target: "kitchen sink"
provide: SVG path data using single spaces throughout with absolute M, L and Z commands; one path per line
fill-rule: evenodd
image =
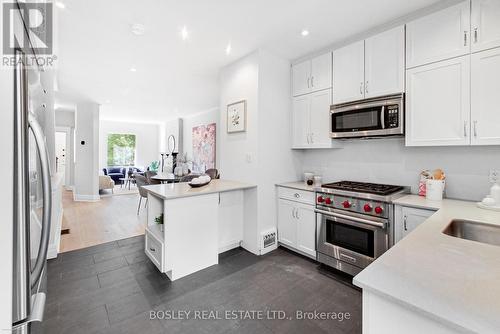
M 446 228 L 443 233 L 453 237 L 469 240 L 492 245 L 500 246 L 500 225 L 494 225 L 472 221 L 466 220 L 452 220 L 450 224 Z

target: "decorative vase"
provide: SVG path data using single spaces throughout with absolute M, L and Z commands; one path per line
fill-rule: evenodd
M 175 167 L 174 172 L 175 176 L 179 176 L 177 177 L 183 176 L 183 170 L 182 166 L 179 166 L 179 165 Z

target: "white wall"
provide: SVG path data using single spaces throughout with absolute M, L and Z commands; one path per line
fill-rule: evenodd
M 159 146 L 160 124 L 136 123 L 122 122 L 106 120 L 101 120 L 99 130 L 99 171 L 103 168 L 107 167 L 107 140 L 108 134 L 132 134 L 136 135 L 136 166 L 148 168 L 152 161 L 159 160 Z
M 71 189 L 74 187 L 75 163 L 74 153 L 75 143 L 75 110 L 65 109 L 56 109 L 55 112 L 55 119 L 56 131 L 65 131 L 69 137 L 67 140 L 68 145 L 66 147 L 66 163 L 69 168 L 69 173 L 65 177 L 65 185 L 66 189 Z
M 231 179 L 256 184 L 257 208 L 256 221 L 252 224 L 246 223 L 244 227 L 244 246 L 250 251 L 260 253 L 259 239 L 260 233 L 269 228 L 277 226 L 275 184 L 280 182 L 297 179 L 299 175 L 299 153 L 290 149 L 291 132 L 289 119 L 290 97 L 290 65 L 288 61 L 274 56 L 264 51 L 259 50 L 222 69 L 220 75 L 221 97 L 220 101 L 218 141 L 219 142 L 218 165 L 224 179 Z M 247 100 L 247 131 L 240 133 L 228 134 L 226 130 L 226 119 L 227 105 L 240 100 Z
M 167 152 L 168 150 L 167 144 L 168 138 L 172 135 L 175 139 L 175 147 L 174 152 L 181 154 L 183 153 L 183 137 L 184 139 L 183 130 L 183 120 L 178 118 L 165 122 L 163 129 L 164 133 L 161 136 L 161 143 L 160 147 L 162 152 Z
M 82 102 L 77 104 L 75 140 L 76 141 L 75 156 L 75 183 L 74 200 L 90 201 L 99 200 L 98 187 L 99 163 L 98 159 L 99 145 L 99 105 L 91 102 Z M 85 141 L 84 145 L 80 142 Z
M 183 147 L 182 152 L 187 153 L 188 158 L 193 159 L 192 134 L 192 128 L 197 126 L 210 124 L 212 123 L 216 123 L 216 134 L 223 130 L 219 126 L 219 110 L 215 108 L 195 114 L 183 118 L 183 128 L 182 132 L 183 136 Z M 219 144 L 217 139 L 216 144 L 216 160 L 218 155 L 218 148 Z M 216 168 L 218 168 L 217 161 L 216 162 Z
M 302 162 L 303 170 L 323 174 L 325 181 L 348 180 L 374 182 L 405 185 L 411 186 L 413 194 L 418 191 L 418 183 L 420 170 L 441 168 L 446 172 L 447 178 L 446 192 L 448 197 L 453 198 L 471 200 L 481 200 L 489 191 L 489 169 L 500 169 L 500 147 L 404 147 L 404 139 L 380 139 L 378 140 L 361 140 L 345 142 L 343 149 L 327 150 L 309 150 L 302 153 Z

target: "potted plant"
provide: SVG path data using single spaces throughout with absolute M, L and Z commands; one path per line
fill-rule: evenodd
M 164 225 L 164 215 L 162 212 L 162 214 L 156 217 L 155 218 L 155 223 L 159 225 L 160 231 L 164 232 L 163 231 Z

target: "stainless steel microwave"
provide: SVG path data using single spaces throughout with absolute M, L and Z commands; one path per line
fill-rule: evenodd
M 344 138 L 364 138 L 386 136 L 400 136 L 404 135 L 404 93 L 368 99 L 346 103 L 332 105 L 330 109 L 331 119 L 331 137 L 335 139 Z

